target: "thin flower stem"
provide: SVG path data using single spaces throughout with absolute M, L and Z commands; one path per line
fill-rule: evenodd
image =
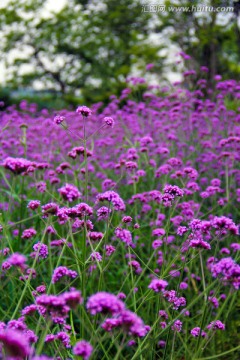
M 204 295 L 204 299 L 206 303 L 207 301 L 206 287 L 205 278 L 203 264 L 202 256 L 202 252 L 200 249 L 199 253 L 200 261 L 201 270 L 202 278 L 203 285 Z

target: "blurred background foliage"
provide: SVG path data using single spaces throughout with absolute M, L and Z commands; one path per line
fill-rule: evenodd
M 0 98 L 8 104 L 20 101 L 23 97 L 33 102 L 37 102 L 40 107 L 57 108 L 69 105 L 76 106 L 80 101 L 87 104 L 100 101 L 107 102 L 111 94 L 119 95 L 126 86 L 126 79 L 131 75 L 144 76 L 146 64 L 153 63 L 154 67 L 148 74 L 166 84 L 168 71 L 178 71 L 176 53 L 182 51 L 192 56 L 181 68 L 196 69 L 200 77 L 200 65 L 208 66 L 207 80 L 210 86 L 216 74 L 220 74 L 225 78 L 239 79 L 240 69 L 240 30 L 239 26 L 240 8 L 240 1 L 227 1 L 215 0 L 203 1 L 159 1 L 167 6 L 199 6 L 205 4 L 212 6 L 233 6 L 233 11 L 220 13 L 191 11 L 185 12 L 149 12 L 147 8 L 142 6 L 142 2 L 137 0 L 102 0 L 101 2 L 92 0 L 66 0 L 65 5 L 60 9 L 57 0 L 55 11 L 43 11 L 49 0 L 5 0 L 7 5 L 0 7 L 0 60 L 5 64 L 6 76 L 0 90 Z M 169 45 L 175 46 L 175 54 L 168 57 Z M 158 4 L 157 0 L 149 3 Z

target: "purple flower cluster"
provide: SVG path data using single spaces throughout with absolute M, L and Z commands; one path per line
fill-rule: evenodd
M 78 276 L 77 272 L 69 269 L 68 268 L 63 266 L 58 266 L 60 267 L 55 268 L 52 277 L 52 283 L 54 284 L 59 281 L 62 277 L 75 278 Z
M 58 190 L 59 192 L 63 198 L 63 199 L 68 201 L 71 202 L 75 200 L 80 198 L 81 197 L 81 193 L 79 191 L 76 186 L 69 184 L 67 184 L 59 189 Z
M 114 210 L 119 211 L 125 211 L 126 207 L 123 200 L 122 199 L 116 192 L 112 191 L 107 191 L 105 192 L 97 195 L 96 200 L 97 203 L 100 202 L 106 201 L 110 203 L 112 203 Z
M 78 342 L 77 342 L 73 348 L 73 354 L 77 356 L 81 356 L 84 360 L 88 360 L 90 357 L 93 351 L 93 347 L 87 341 L 83 340 Z
M 239 265 L 230 257 L 226 258 L 224 258 L 220 260 L 216 263 L 211 264 L 210 269 L 212 273 L 213 277 L 220 277 L 222 280 L 224 284 L 229 285 L 227 284 L 232 284 L 235 289 L 239 289 L 240 283 L 240 265 Z

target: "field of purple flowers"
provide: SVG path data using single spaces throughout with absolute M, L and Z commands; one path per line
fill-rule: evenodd
M 142 79 L 134 78 L 119 98 L 112 96 L 109 105 L 80 106 L 75 110 L 63 110 L 56 114 L 44 110 L 38 111 L 35 105 L 22 102 L 18 108 L 13 106 L 0 112 L 0 172 L 1 176 L 0 201 L 0 260 L 1 272 L 0 295 L 0 358 L 11 360 L 83 359 L 182 360 L 213 359 L 239 359 L 237 304 L 237 292 L 240 281 L 239 251 L 240 151 L 240 84 L 232 80 L 224 81 L 218 76 L 213 90 L 206 96 L 205 79 L 199 80 L 195 90 L 186 90 L 176 84 L 172 89 L 149 87 L 138 101 L 133 100 Z M 226 98 L 236 103 L 236 111 L 227 109 Z

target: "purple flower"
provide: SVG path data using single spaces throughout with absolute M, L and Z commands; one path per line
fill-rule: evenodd
M 168 319 L 168 315 L 166 311 L 164 310 L 160 310 L 159 313 L 159 317 L 161 317 L 165 319 Z
M 71 288 L 69 292 L 66 292 L 61 295 L 61 297 L 65 300 L 66 304 L 72 308 L 75 308 L 77 305 L 82 304 L 83 300 L 82 295 L 81 297 L 81 292 L 72 288 Z
M 64 199 L 70 202 L 71 202 L 81 197 L 81 193 L 78 190 L 76 186 L 69 184 L 67 184 L 59 189 L 58 190 L 59 192 L 63 198 Z
M 113 118 L 109 117 L 104 117 L 103 122 L 104 120 L 104 122 L 107 126 L 112 127 L 114 126 L 114 122 Z
M 76 113 L 79 114 L 83 115 L 81 116 L 87 117 L 91 116 L 92 112 L 88 107 L 83 105 L 84 106 L 80 106 L 76 109 Z
M 56 268 L 53 273 L 52 278 L 52 282 L 53 284 L 57 282 L 63 277 L 76 278 L 78 274 L 77 273 L 76 271 L 71 270 L 66 267 L 62 266 L 61 266 L 57 268 Z
M 168 286 L 168 282 L 164 280 L 160 279 L 153 279 L 148 287 L 149 288 L 155 291 L 155 292 L 159 292 L 163 290 Z
M 193 239 L 192 241 L 191 239 L 189 246 L 193 248 L 200 248 L 208 250 L 212 249 L 211 248 L 210 244 L 209 244 L 205 241 L 204 241 L 201 239 Z
M 117 228 L 116 227 L 114 234 L 115 232 L 116 237 L 120 239 L 122 241 L 128 246 L 131 246 L 133 244 L 132 239 L 132 235 L 130 231 L 125 229 Z
M 240 265 L 236 264 L 234 260 L 230 257 L 226 258 L 224 258 L 217 262 L 210 265 L 210 269 L 214 278 L 218 277 L 222 278 L 224 285 L 231 284 L 236 288 L 234 289 L 239 289 L 240 283 Z
M 53 120 L 55 124 L 59 125 L 60 124 L 64 121 L 65 121 L 65 117 L 60 115 L 56 115 Z
M 50 215 L 56 215 L 59 208 L 59 206 L 55 203 L 49 203 L 42 206 L 43 217 L 45 218 L 49 216 Z
M 198 337 L 200 336 L 200 332 L 202 337 L 206 337 L 206 332 L 202 331 L 201 331 L 200 327 L 196 327 L 194 328 L 190 331 L 190 332 L 193 337 Z
M 91 253 L 91 255 L 90 255 L 92 260 L 94 261 L 101 262 L 102 261 L 102 257 L 100 253 L 98 252 L 93 251 L 95 252 Z
M 182 328 L 182 322 L 180 320 L 176 320 L 171 328 L 172 330 L 177 332 L 181 332 Z
M 34 255 L 35 257 L 38 253 L 38 257 L 43 258 L 43 259 L 47 258 L 48 254 L 48 249 L 47 245 L 43 244 L 42 244 L 40 242 L 36 243 L 33 247 L 34 251 L 35 251 Z
M 215 320 L 217 321 L 212 321 L 207 327 L 207 329 L 212 330 L 225 330 L 225 325 L 219 320 Z
M 11 357 L 15 359 L 24 359 L 28 356 L 30 355 L 30 348 L 28 339 L 25 334 L 22 333 L 18 331 L 10 329 L 5 329 L 7 330 L 0 330 L 0 341 L 3 345 L 3 347 L 7 354 Z
M 96 199 L 96 203 L 104 201 L 107 201 L 112 203 L 113 207 L 116 211 L 125 211 L 126 208 L 124 202 L 121 198 L 116 192 L 112 191 L 105 191 L 107 192 L 97 195 Z
M 114 295 L 110 293 L 104 292 L 99 292 L 89 297 L 88 301 L 86 306 L 88 311 L 93 315 L 100 313 L 106 314 L 108 313 L 115 314 L 119 313 L 125 309 L 125 304 Z
M 89 359 L 93 351 L 93 348 L 90 344 L 90 343 L 84 340 L 80 340 L 82 341 L 77 342 L 73 348 L 73 354 L 77 356 L 80 356 L 85 360 Z
M 22 234 L 21 238 L 26 239 L 30 239 L 36 235 L 37 233 L 35 229 L 31 228 L 27 229 L 25 229 Z
M 106 245 L 105 248 L 107 257 L 108 256 L 109 256 L 116 251 L 116 248 L 114 246 L 110 245 Z
M 128 216 L 124 216 L 122 219 L 122 222 L 125 223 L 131 223 L 132 221 L 132 217 Z
M 62 331 L 60 331 L 60 332 L 56 334 L 55 339 L 57 339 L 61 341 L 66 348 L 70 348 L 71 347 L 70 342 L 70 337 L 66 332 Z
M 26 258 L 24 255 L 17 253 L 13 253 L 7 260 L 7 261 L 11 266 L 15 266 L 18 267 L 23 270 L 26 268 L 26 264 L 25 263 L 27 259 Z
M 23 158 L 15 158 L 9 157 L 4 160 L 3 165 L 5 168 L 11 171 L 15 174 L 19 174 L 24 173 L 31 172 L 35 170 L 36 165 L 37 164 Z
M 108 218 L 109 214 L 111 213 L 111 209 L 108 208 L 104 206 L 100 208 L 97 211 L 97 216 L 99 220 L 103 220 Z
M 161 228 L 156 228 L 158 229 L 154 229 L 152 232 L 152 236 L 161 236 L 165 235 L 165 230 Z
M 28 208 L 32 210 L 36 210 L 40 205 L 42 203 L 38 200 L 32 200 L 28 203 L 27 208 Z

